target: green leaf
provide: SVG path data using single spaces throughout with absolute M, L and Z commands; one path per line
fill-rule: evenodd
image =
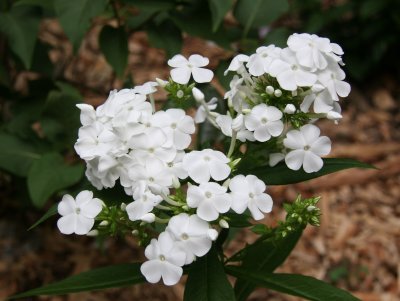
M 33 163 L 29 171 L 27 180 L 29 193 L 35 206 L 40 207 L 44 205 L 44 204 L 51 195 L 57 191 L 68 187 L 78 182 L 83 177 L 84 167 L 82 164 L 71 166 L 65 164 L 62 156 L 57 153 L 49 153 L 44 155 Z
M 313 301 L 359 301 L 359 299 L 347 292 L 315 278 L 297 274 L 287 274 L 255 272 L 249 269 L 244 269 L 240 267 L 231 266 L 227 266 L 226 269 L 228 273 L 236 277 L 250 281 L 255 285 L 275 290 L 287 294 L 304 298 Z
M 190 266 L 184 294 L 184 301 L 234 301 L 235 299 L 234 293 L 225 273 L 223 264 L 219 259 L 214 247 L 204 256 L 199 258 Z
M 62 27 L 69 39 L 72 43 L 75 51 L 79 48 L 81 42 L 90 25 L 91 19 L 104 11 L 106 6 L 108 2 L 107 0 L 67 0 L 69 1 L 61 0 L 54 0 L 54 5 L 56 14 L 59 20 Z
M 240 268 L 246 269 L 261 273 L 270 273 L 272 272 L 285 261 L 297 243 L 302 234 L 302 230 L 298 230 L 291 233 L 281 240 L 277 242 L 270 240 L 259 240 L 244 249 L 244 256 Z M 246 300 L 255 287 L 255 285 L 244 278 L 242 278 L 237 280 L 235 287 L 235 291 L 238 301 Z
M 374 169 L 375 167 L 369 164 L 357 161 L 357 160 L 345 158 L 324 158 L 324 166 L 317 172 L 311 173 L 307 173 L 303 170 L 294 171 L 288 168 L 283 162 L 273 167 L 266 166 L 262 166 L 247 170 L 245 166 L 239 166 L 239 171 L 249 173 L 254 175 L 265 181 L 269 185 L 281 185 L 292 184 L 301 182 L 316 178 L 345 169 L 354 168 Z
M 224 18 L 227 13 L 232 6 L 233 2 L 233 0 L 223 0 L 225 1 L 217 0 L 208 0 L 208 1 L 212 16 L 213 27 L 212 28 L 213 32 L 217 31 L 217 30 Z
M 165 21 L 158 25 L 154 25 L 154 24 L 149 27 L 147 31 L 150 43 L 153 47 L 158 48 L 164 49 L 166 52 L 168 57 L 172 57 L 172 56 L 181 52 L 182 44 L 183 43 L 182 34 L 180 30 L 173 22 L 169 21 Z
M 57 214 L 57 208 L 58 204 L 53 204 L 47 212 L 37 221 L 30 227 L 28 228 L 28 232 L 29 231 L 36 227 L 45 221 L 52 216 L 56 214 Z
M 99 38 L 99 42 L 100 48 L 104 55 L 107 61 L 113 68 L 119 78 L 123 78 L 124 72 L 127 66 L 129 49 L 128 51 L 128 37 L 126 32 L 123 27 L 115 28 L 107 25 L 102 28 Z
M 1 168 L 18 176 L 24 177 L 27 176 L 28 171 L 31 166 L 33 162 L 41 157 L 39 150 L 32 144 L 27 141 L 21 139 L 16 136 L 5 133 L 0 133 L 0 145 L 3 147 L 0 147 L 0 168 Z
M 140 267 L 141 263 L 130 263 L 128 264 L 122 264 L 104 267 L 95 269 L 75 275 L 60 281 L 22 293 L 9 297 L 9 299 L 15 299 L 41 295 L 59 295 L 86 291 L 90 291 L 102 289 L 132 285 L 144 282 L 146 282 L 140 271 Z
M 27 5 L 28 6 L 38 6 L 44 9 L 48 9 L 49 10 L 53 9 L 54 5 L 53 4 L 54 0 L 20 0 L 16 2 L 13 4 L 14 7 Z
M 287 0 L 281 0 L 277 1 L 273 0 L 255 0 L 251 1 L 247 0 L 238 0 L 234 9 L 234 15 L 237 20 L 244 26 L 244 35 L 247 35 L 248 31 L 252 28 L 269 25 L 272 22 L 280 17 L 284 13 L 289 9 L 289 5 Z
M 26 69 L 30 69 L 38 32 L 39 24 L 39 16 L 30 13 L 26 10 L 14 9 L 10 12 L 4 13 L 0 13 L 0 31 L 7 37 L 12 51 L 22 62 Z

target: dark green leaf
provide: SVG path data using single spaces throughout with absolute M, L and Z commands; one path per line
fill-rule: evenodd
M 68 187 L 78 182 L 83 177 L 84 168 L 82 164 L 71 166 L 65 164 L 61 155 L 57 153 L 49 153 L 44 155 L 33 163 L 29 171 L 27 180 L 29 193 L 35 206 L 40 207 L 44 205 L 44 204 L 51 195 L 57 191 Z
M 45 221 L 52 216 L 56 214 L 57 214 L 57 208 L 58 204 L 54 204 L 43 216 L 30 227 L 28 228 L 28 232 L 29 231 L 36 227 Z
M 242 259 L 242 264 L 240 268 L 246 269 L 261 273 L 271 273 L 284 262 L 296 245 L 302 233 L 302 229 L 289 234 L 281 240 L 276 242 L 271 240 L 260 240 L 251 245 L 247 246 L 244 250 L 244 256 Z M 246 300 L 255 287 L 255 285 L 244 278 L 242 278 L 237 280 L 235 287 L 235 291 L 238 301 Z
M 104 55 L 107 61 L 113 68 L 119 78 L 122 78 L 125 70 L 127 66 L 128 56 L 128 37 L 126 32 L 123 27 L 116 28 L 105 25 L 100 33 L 99 42 L 100 48 Z
M 53 0 L 20 0 L 16 2 L 15 1 L 14 7 L 26 5 L 35 6 L 43 7 L 42 8 L 51 10 L 54 6 L 53 2 L 55 1 Z
M 255 285 L 275 290 L 287 294 L 304 298 L 313 301 L 357 301 L 359 299 L 347 292 L 315 278 L 297 274 L 278 274 L 259 272 L 255 272 L 249 269 L 244 269 L 240 267 L 231 266 L 227 266 L 226 269 L 228 273 L 236 277 L 250 281 Z
M 234 11 L 234 15 L 237 20 L 244 26 L 244 35 L 246 35 L 250 29 L 262 26 L 266 26 L 278 18 L 289 9 L 289 5 L 287 0 L 281 0 L 277 1 L 273 0 L 255 0 L 251 1 L 245 0 L 238 0 L 235 7 Z
M 235 299 L 234 293 L 225 273 L 223 264 L 219 259 L 216 251 L 213 247 L 206 255 L 197 259 L 190 267 L 184 294 L 184 301 L 234 301 Z
M 208 0 L 212 16 L 213 25 L 212 29 L 215 33 L 217 30 L 224 18 L 227 13 L 232 6 L 233 2 L 233 0 L 223 0 L 225 1 L 217 0 Z
M 88 291 L 132 285 L 144 282 L 145 280 L 140 271 L 140 263 L 131 263 L 129 264 L 122 264 L 104 267 L 95 269 L 76 275 L 70 277 L 55 283 L 51 284 L 22 293 L 10 297 L 9 299 L 15 299 L 40 295 L 59 295 L 78 292 Z
M 39 150 L 32 144 L 17 137 L 9 134 L 4 133 L 0 133 L 0 168 L 1 168 L 18 176 L 27 176 L 29 168 L 30 168 L 33 162 L 41 157 Z
M 39 24 L 39 17 L 36 15 L 25 12 L 26 11 L 19 12 L 19 10 L 12 10 L 11 12 L 5 13 L 0 13 L 0 30 L 7 38 L 10 44 L 11 49 L 18 57 L 26 68 L 30 70 L 33 55 L 35 47 Z
M 96 16 L 103 12 L 107 4 L 108 0 L 67 0 L 69 1 L 61 0 L 54 0 L 54 5 L 56 14 L 60 22 L 63 29 L 68 37 L 72 43 L 75 51 L 79 48 L 81 41 L 89 27 L 91 19 Z
M 292 184 L 301 182 L 320 177 L 327 174 L 350 168 L 364 168 L 371 169 L 376 168 L 369 164 L 360 162 L 354 159 L 342 158 L 324 158 L 324 165 L 320 171 L 312 173 L 307 173 L 302 169 L 295 171 L 288 168 L 285 163 L 281 163 L 274 167 L 264 166 L 253 168 L 255 169 L 247 170 L 245 166 L 240 166 L 238 170 L 255 175 L 264 181 L 269 185 L 281 185 Z
M 183 41 L 181 32 L 179 28 L 171 21 L 165 21 L 158 25 L 152 25 L 148 28 L 147 32 L 149 37 L 150 43 L 153 47 L 164 49 L 166 52 L 168 57 L 172 57 L 172 56 L 181 52 L 182 45 Z

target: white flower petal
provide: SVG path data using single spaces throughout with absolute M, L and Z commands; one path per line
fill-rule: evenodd
M 175 55 L 175 56 L 168 60 L 168 65 L 171 67 L 175 68 L 185 66 L 187 66 L 188 62 L 188 61 L 183 55 L 179 54 Z
M 58 213 L 63 216 L 70 214 L 75 212 L 76 204 L 74 199 L 71 195 L 65 194 L 67 195 L 64 195 L 61 201 L 58 205 Z
M 209 165 L 211 177 L 215 180 L 218 181 L 220 181 L 226 179 L 229 175 L 231 170 L 229 166 L 227 164 L 219 162 L 220 161 L 216 161 Z
M 192 70 L 193 79 L 198 83 L 206 83 L 211 81 L 214 75 L 214 74 L 211 70 L 203 68 L 193 67 Z
M 161 277 L 161 273 L 160 262 L 157 260 L 151 260 L 143 263 L 140 268 L 141 272 L 145 277 L 148 282 L 152 283 L 156 283 L 160 281 Z
M 79 235 L 86 235 L 92 228 L 94 224 L 94 219 L 92 218 L 88 218 L 82 215 L 83 214 L 78 214 L 76 217 L 76 226 L 75 233 Z
M 186 84 L 189 82 L 191 74 L 191 69 L 190 69 L 186 66 L 182 67 L 179 67 L 171 70 L 170 74 L 173 81 L 180 84 Z
M 330 141 L 329 137 L 323 136 L 321 137 L 320 137 L 316 140 L 310 145 L 310 150 L 314 153 L 320 156 L 328 155 L 330 153 L 331 149 L 331 139 Z
M 189 60 L 189 63 L 196 67 L 203 67 L 209 64 L 209 59 L 198 54 L 194 54 L 190 56 L 188 62 Z
M 76 224 L 76 215 L 74 214 L 69 214 L 60 218 L 57 222 L 57 226 L 61 233 L 68 235 L 73 233 L 75 232 Z
M 289 152 L 285 157 L 285 162 L 288 167 L 293 170 L 299 170 L 303 163 L 304 159 L 304 155 L 305 151 L 300 149 L 299 149 Z
M 315 172 L 321 169 L 323 165 L 323 162 L 321 158 L 310 151 L 306 151 L 304 155 L 304 159 L 303 168 L 305 172 L 310 173 Z

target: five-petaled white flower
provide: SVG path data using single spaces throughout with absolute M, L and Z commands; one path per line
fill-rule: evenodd
M 245 125 L 247 129 L 254 132 L 254 137 L 257 141 L 264 142 L 270 140 L 271 136 L 276 137 L 282 133 L 284 125 L 281 119 L 283 115 L 281 111 L 275 107 L 264 104 L 259 104 L 253 108 L 249 114 L 245 116 Z
M 287 133 L 286 137 L 283 141 L 285 147 L 292 149 L 285 157 L 285 161 L 288 167 L 293 170 L 299 170 L 302 165 L 304 170 L 304 171 L 308 173 L 316 172 L 322 168 L 323 162 L 321 156 L 329 154 L 331 147 L 331 142 L 329 138 L 325 136 L 320 136 L 320 131 L 318 127 L 314 125 L 308 124 L 303 126 L 298 130 L 292 130 Z
M 203 83 L 210 82 L 213 77 L 213 73 L 210 69 L 202 68 L 209 64 L 209 59 L 200 55 L 196 54 L 191 55 L 188 59 L 179 54 L 168 60 L 168 65 L 175 68 L 171 70 L 171 77 L 176 83 L 183 84 L 187 84 L 189 81 L 192 74 L 194 80 L 198 83 Z
M 238 175 L 231 179 L 229 184 L 230 194 L 232 198 L 232 203 L 231 207 L 235 212 L 240 214 L 244 212 L 247 207 L 249 209 L 254 219 L 257 220 L 264 218 L 264 214 L 262 213 L 267 213 L 271 212 L 273 203 L 272 198 L 268 194 L 264 193 L 266 189 L 265 183 L 253 175 Z
M 196 256 L 200 257 L 205 255 L 210 250 L 212 243 L 211 237 L 214 239 L 219 235 L 215 229 L 211 229 L 209 223 L 195 215 L 189 215 L 185 213 L 182 213 L 171 218 L 166 229 L 172 236 L 174 238 L 179 249 L 185 252 L 186 256 L 185 264 L 190 264 L 194 260 Z
M 95 217 L 102 211 L 102 200 L 93 197 L 93 192 L 85 190 L 79 193 L 75 200 L 71 195 L 65 194 L 58 206 L 58 212 L 62 217 L 58 220 L 57 225 L 61 233 L 66 234 L 70 234 L 74 233 L 80 235 L 85 235 L 93 228 Z
M 182 275 L 183 271 L 182 267 L 185 262 L 185 253 L 177 248 L 176 243 L 168 232 L 162 232 L 157 239 L 152 239 L 150 244 L 145 248 L 145 255 L 149 260 L 142 264 L 140 270 L 148 282 L 153 283 L 157 283 L 162 278 L 165 285 L 174 285 L 179 281 Z
M 220 213 L 226 213 L 230 209 L 231 203 L 231 198 L 227 193 L 227 188 L 211 181 L 206 183 L 202 183 L 198 186 L 192 185 L 188 188 L 187 195 L 187 203 L 189 207 L 193 208 L 197 208 L 196 214 L 202 219 L 206 221 L 212 221 L 217 219 Z
M 225 180 L 229 175 L 231 170 L 228 164 L 229 160 L 226 155 L 221 152 L 210 149 L 205 149 L 201 151 L 193 151 L 185 155 L 182 166 L 187 170 L 189 177 L 198 183 L 208 182 L 211 178 L 217 181 Z

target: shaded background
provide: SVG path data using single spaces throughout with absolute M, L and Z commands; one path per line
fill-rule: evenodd
M 275 203 L 274 211 L 264 222 L 271 226 L 283 218 L 282 202 L 295 199 L 299 192 L 305 197 L 321 195 L 322 224 L 319 228 L 309 226 L 296 248 L 279 271 L 301 273 L 319 278 L 350 291 L 363 300 L 398 300 L 400 296 L 400 200 L 399 63 L 400 10 L 398 1 L 299 1 L 290 1 L 287 7 L 275 7 L 276 12 L 272 17 L 267 13 L 249 25 L 243 19 L 243 1 L 235 1 L 236 8 L 230 9 L 215 32 L 207 1 L 162 1 L 173 5 L 159 10 L 160 1 L 149 1 L 147 6 L 140 1 L 110 1 L 104 11 L 94 15 L 84 32 L 82 42 L 72 44 L 50 1 L 14 15 L 41 16 L 30 66 L 25 66 L 30 55 L 14 49 L 19 38 L 11 38 L 10 29 L 22 28 L 9 17 L 13 10 L 13 3 L 34 1 L 3 1 L 0 19 L 0 49 L 1 53 L 0 84 L 1 123 L 0 142 L 0 298 L 100 266 L 143 259 L 143 250 L 137 246 L 133 237 L 108 239 L 101 244 L 93 238 L 61 235 L 56 228 L 54 217 L 31 231 L 26 230 L 68 191 L 78 191 L 82 186 L 79 178 L 48 194 L 37 195 L 29 185 L 49 171 L 45 167 L 33 176 L 28 165 L 15 170 L 9 163 L 17 157 L 11 152 L 16 142 L 19 150 L 26 146 L 34 155 L 38 149 L 46 147 L 46 151 L 60 154 L 66 167 L 79 164 L 72 148 L 77 133 L 75 124 L 79 114 L 71 105 L 75 101 L 98 105 L 104 102 L 110 90 L 144 83 L 157 77 L 167 79 L 169 72 L 166 60 L 181 49 L 184 55 L 199 53 L 210 58 L 210 65 L 217 75 L 212 84 L 214 94 L 223 95 L 227 80 L 220 76 L 230 58 L 237 52 L 250 52 L 263 43 L 275 43 L 284 47 L 287 36 L 293 32 L 309 32 L 328 37 L 343 47 L 345 68 L 352 90 L 350 96 L 342 101 L 345 116 L 338 126 L 326 121 L 319 124 L 323 133 L 333 140 L 332 157 L 348 157 L 374 164 L 379 170 L 348 170 L 296 185 L 269 187 Z M 32 298 L 28 300 L 179 300 L 183 297 L 184 281 L 172 287 L 145 284 L 126 288 L 64 296 Z M 299 300 L 260 288 L 249 300 Z M 232 252 L 255 238 L 251 233 L 242 232 L 227 250 Z M 122 34 L 116 32 L 104 33 L 106 27 L 111 28 L 124 28 Z M 155 98 L 161 103 L 166 96 L 161 93 Z M 68 88 L 58 86 L 60 82 L 69 84 Z M 81 98 L 69 102 L 74 95 Z M 22 47 L 30 49 L 29 42 Z M 272 1 L 259 1 L 264 5 Z

